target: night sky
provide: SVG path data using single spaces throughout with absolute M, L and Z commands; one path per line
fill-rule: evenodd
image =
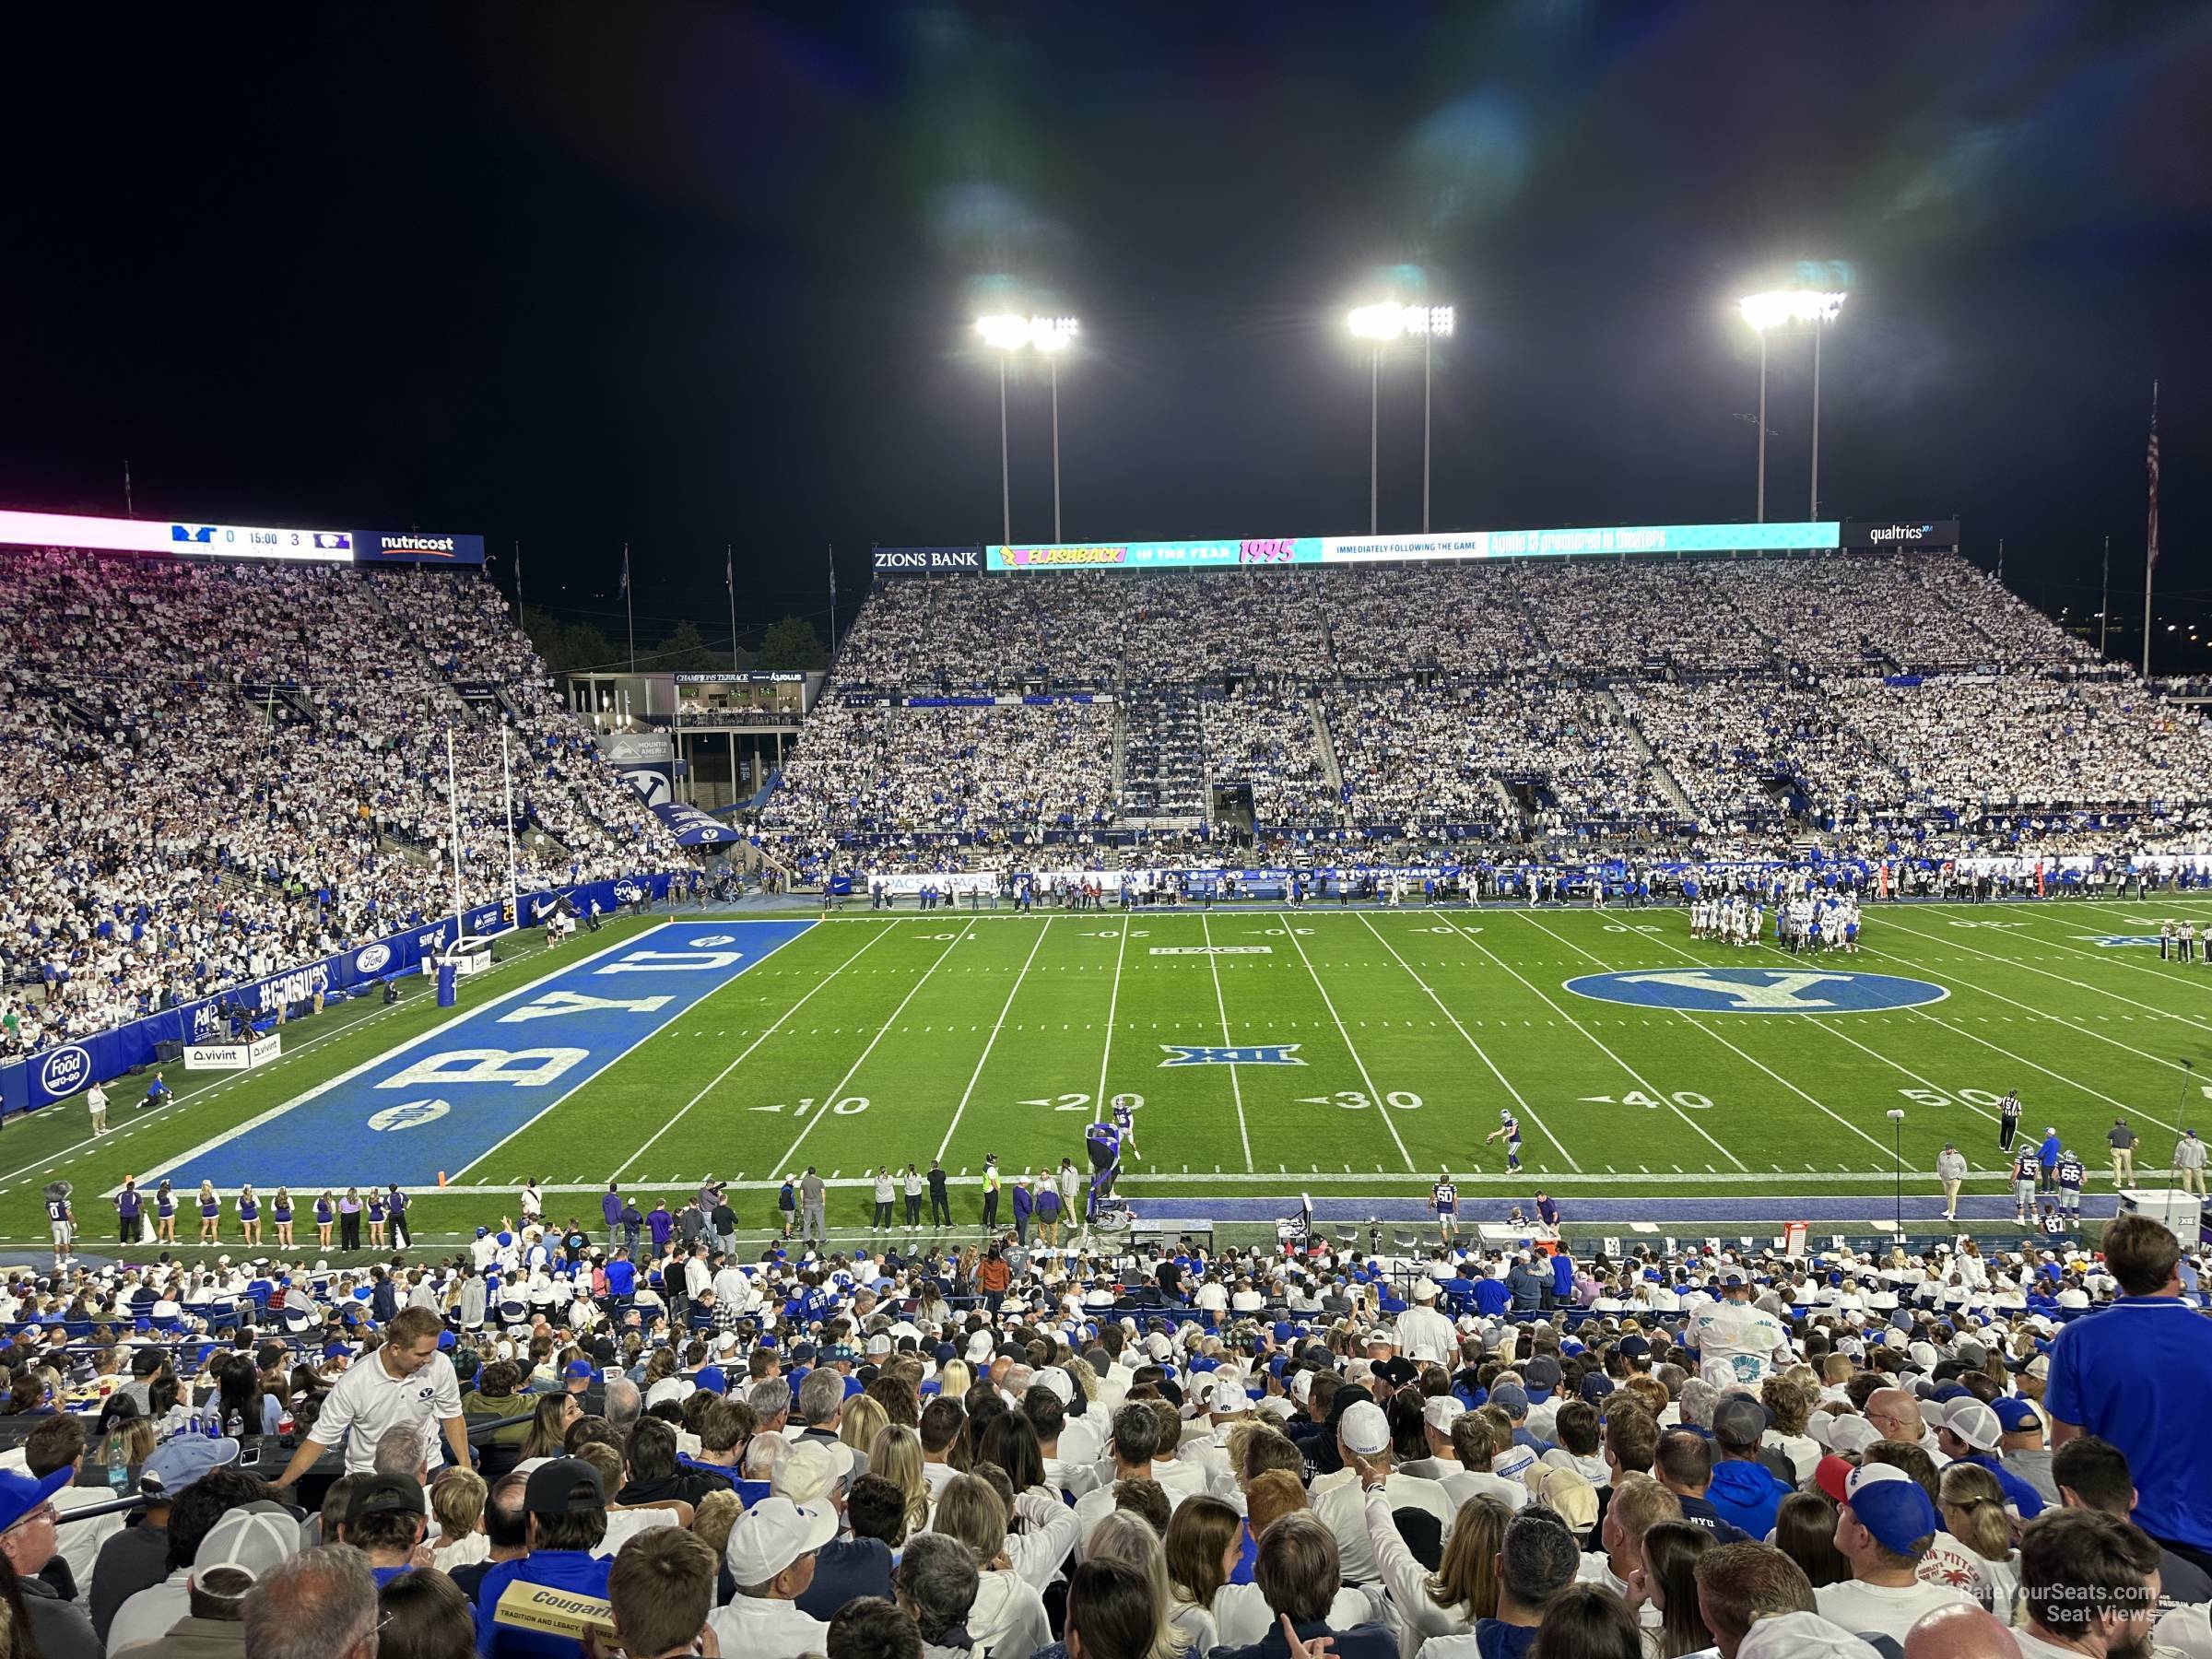
M 1971 555 L 2050 607 L 2096 608 L 2099 537 L 2112 535 L 2116 591 L 2140 591 L 2150 382 L 2163 381 L 2165 589 L 2179 614 L 2212 610 L 2204 467 L 2212 386 L 2212 6 L 2048 5 L 1110 5 L 759 7 L 694 5 L 51 8 L 11 21 L 9 222 L 0 272 L 0 506 L 121 513 L 126 458 L 141 516 L 483 532 L 501 557 L 520 540 L 528 597 L 618 629 L 620 546 L 633 547 L 641 643 L 683 616 L 726 638 L 722 547 L 735 543 L 740 627 L 824 608 L 826 547 L 835 543 L 847 619 L 866 580 L 867 546 L 998 539 L 997 382 L 965 325 L 982 308 L 1071 312 L 1085 327 L 1061 374 L 1067 539 L 1361 533 L 1367 525 L 1368 375 L 1341 319 L 1391 269 L 1459 308 L 1460 334 L 1436 359 L 1434 523 L 1440 530 L 1749 519 L 1753 507 L 1757 346 L 1732 302 L 1809 260 L 1847 262 L 1853 295 L 1823 353 L 1823 516 L 1962 515 Z M 1810 394 L 1806 343 L 1774 344 L 1768 516 L 1805 515 Z M 1415 355 L 1384 369 L 1382 529 L 1419 527 L 1419 368 Z M 1012 388 L 1015 537 L 1051 536 L 1050 457 L 1041 382 Z

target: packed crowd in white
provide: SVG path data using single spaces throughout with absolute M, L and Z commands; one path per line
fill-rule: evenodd
M 29 1050 L 238 984 L 451 909 L 446 732 L 455 730 L 465 900 L 479 904 L 508 892 L 508 853 L 499 725 L 509 729 L 521 882 L 534 887 L 663 867 L 673 848 L 653 818 L 605 762 L 587 731 L 559 710 L 542 667 L 491 584 L 466 573 L 420 571 L 367 579 L 349 568 L 126 558 L 51 550 L 0 554 L 0 994 L 15 1014 L 11 1047 Z M 453 691 L 453 678 L 494 682 L 513 709 L 473 712 Z

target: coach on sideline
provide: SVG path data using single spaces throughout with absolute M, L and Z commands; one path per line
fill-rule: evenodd
M 429 1423 L 434 1418 L 442 1430 L 453 1462 L 462 1469 L 472 1466 L 456 1375 L 451 1361 L 438 1348 L 442 1322 L 428 1309 L 409 1308 L 399 1312 L 385 1328 L 385 1340 L 370 1359 L 349 1365 L 325 1397 L 319 1416 L 274 1486 L 288 1489 L 329 1449 L 345 1440 L 344 1471 L 348 1475 L 371 1472 L 378 1444 L 388 1430 L 401 1425 L 421 1429 L 426 1450 L 436 1443 Z
M 2101 1239 L 2105 1265 L 2123 1292 L 2109 1308 L 2065 1325 L 2051 1350 L 2044 1405 L 2052 1419 L 2053 1449 L 2089 1433 L 2121 1449 L 2138 1483 L 2135 1523 L 2174 1552 L 2212 1571 L 2212 1443 L 2201 1433 L 2204 1380 L 2212 1376 L 2212 1324 L 2180 1299 L 2179 1242 L 2168 1228 L 2142 1214 L 2128 1213 L 2109 1223 Z

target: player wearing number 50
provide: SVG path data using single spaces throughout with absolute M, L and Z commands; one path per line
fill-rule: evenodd
M 1433 1186 L 1428 1207 L 1437 1216 L 1440 1241 L 1449 1245 L 1456 1234 L 1457 1191 L 1450 1171 L 1441 1171 Z

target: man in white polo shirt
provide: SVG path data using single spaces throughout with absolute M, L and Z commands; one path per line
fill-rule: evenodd
M 371 1471 L 376 1447 L 387 1430 L 402 1424 L 422 1429 L 427 1444 L 435 1444 L 432 1418 L 442 1430 L 453 1462 L 465 1469 L 470 1462 L 457 1380 L 451 1361 L 438 1348 L 442 1322 L 427 1309 L 402 1310 L 385 1327 L 386 1340 L 369 1359 L 350 1366 L 327 1395 L 314 1426 L 275 1486 L 288 1488 L 330 1448 L 345 1441 L 345 1473 L 362 1474 Z

